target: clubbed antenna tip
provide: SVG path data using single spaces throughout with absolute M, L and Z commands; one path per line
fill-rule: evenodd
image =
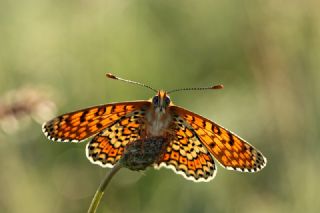
M 220 85 L 216 85 L 212 86 L 212 89 L 223 89 L 224 87 L 221 83 Z
M 117 79 L 118 78 L 111 73 L 106 73 L 106 76 L 109 78 L 113 79 Z

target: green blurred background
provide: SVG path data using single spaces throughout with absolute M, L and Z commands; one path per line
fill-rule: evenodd
M 15 110 L 4 110 L 0 119 L 0 212 L 86 212 L 96 189 L 107 170 L 90 163 L 85 156 L 85 143 L 75 144 L 50 143 L 42 134 L 40 123 L 59 114 L 103 103 L 150 98 L 154 94 L 149 90 L 106 79 L 105 72 L 111 72 L 122 77 L 146 83 L 156 88 L 168 89 L 224 84 L 225 90 L 200 92 L 183 92 L 172 95 L 173 101 L 177 104 L 209 118 L 235 132 L 261 150 L 268 159 L 267 168 L 256 174 L 246 174 L 224 170 L 219 165 L 217 177 L 209 183 L 193 183 L 167 169 L 157 171 L 152 169 L 139 173 L 123 169 L 114 177 L 97 212 L 181 212 L 185 213 L 204 212 L 316 212 L 320 209 L 319 194 L 319 171 L 320 83 L 320 2 L 315 0 L 299 1 L 174 1 L 127 1 L 88 0 L 72 1 L 60 1 L 40 0 L 18 1 L 0 0 L 0 109 L 12 109 L 19 103 L 29 109 L 18 115 Z M 31 88 L 32 98 L 38 101 L 28 103 Z

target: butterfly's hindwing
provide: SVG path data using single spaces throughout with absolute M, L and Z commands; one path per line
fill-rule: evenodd
M 119 161 L 127 144 L 140 138 L 143 127 L 143 118 L 145 114 L 145 110 L 141 109 L 130 113 L 128 115 L 124 116 L 119 119 L 113 124 L 97 135 L 89 142 L 86 149 L 87 157 L 92 163 L 97 164 L 103 167 L 113 167 L 114 164 Z
M 167 147 L 161 159 L 155 164 L 155 168 L 159 168 L 164 167 L 169 168 L 173 170 L 177 173 L 183 175 L 186 179 L 191 180 L 198 182 L 211 181 L 215 176 L 216 172 L 216 168 L 215 163 L 212 157 L 205 146 L 202 144 L 192 128 L 188 127 L 184 121 L 177 116 L 174 116 L 172 124 L 172 129 L 173 133 L 171 141 Z

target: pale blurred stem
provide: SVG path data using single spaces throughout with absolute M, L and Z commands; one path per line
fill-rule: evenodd
M 89 208 L 88 213 L 95 213 L 102 197 L 103 197 L 104 193 L 105 190 L 112 178 L 122 167 L 120 163 L 118 162 L 112 169 L 111 171 L 107 173 L 100 185 L 95 194 Z

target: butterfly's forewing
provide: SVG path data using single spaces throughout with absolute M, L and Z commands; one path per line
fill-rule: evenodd
M 173 132 L 172 137 L 169 144 L 164 152 L 161 159 L 155 164 L 155 168 L 165 167 L 173 170 L 177 173 L 183 175 L 186 179 L 191 180 L 198 182 L 211 181 L 215 176 L 216 172 L 216 168 L 215 163 L 212 157 L 205 146 L 202 144 L 197 135 L 191 128 L 187 127 L 186 123 L 178 116 L 174 116 L 172 123 L 172 127 L 171 131 Z
M 151 103 L 147 101 L 137 101 L 135 102 L 131 102 L 115 103 L 97 106 L 92 107 L 61 115 L 43 124 L 43 128 L 42 129 L 47 138 L 54 141 L 63 142 L 80 142 L 108 127 L 120 118 L 129 113 L 139 109 L 148 107 Z
M 140 109 L 129 113 L 126 115 L 120 118 L 115 122 L 93 138 L 88 144 L 86 150 L 87 157 L 92 163 L 97 164 L 103 167 L 107 167 L 111 168 L 115 163 L 119 161 L 127 144 L 140 138 L 141 136 L 140 132 L 143 128 L 143 118 L 145 114 L 145 108 L 140 108 Z
M 255 172 L 260 170 L 265 167 L 266 163 L 266 159 L 261 152 L 235 134 L 213 122 L 201 116 L 180 107 L 175 106 L 171 106 L 172 113 L 179 115 L 183 120 L 187 122 L 190 128 L 192 128 L 199 138 L 209 151 L 222 165 L 228 169 L 247 172 Z

